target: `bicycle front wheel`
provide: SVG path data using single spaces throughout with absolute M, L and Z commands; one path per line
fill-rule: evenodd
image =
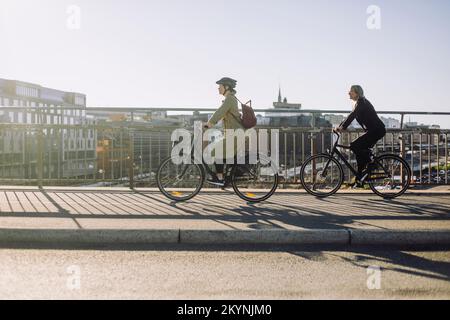
M 384 155 L 375 159 L 371 165 L 372 167 L 370 174 L 367 180 L 372 191 L 381 197 L 388 199 L 396 198 L 404 194 L 409 187 L 411 179 L 411 170 L 407 162 L 401 157 L 394 155 Z
M 235 165 L 232 170 L 231 175 L 233 189 L 238 196 L 245 201 L 255 203 L 267 200 L 269 198 L 274 194 L 278 186 L 278 170 L 268 157 L 259 156 L 259 158 L 255 164 L 249 164 Z
M 195 164 L 175 164 L 171 157 L 162 162 L 157 172 L 157 184 L 160 191 L 168 198 L 177 202 L 190 200 L 199 193 L 204 183 L 205 175 L 203 168 L 199 165 Z
M 336 193 L 342 185 L 344 176 L 342 167 L 336 159 L 327 154 L 320 154 L 309 157 L 303 164 L 301 170 L 301 182 L 304 188 L 308 193 L 317 197 L 327 197 Z

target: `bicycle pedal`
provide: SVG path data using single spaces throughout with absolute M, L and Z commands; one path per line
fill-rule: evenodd
M 209 184 L 223 188 L 226 186 L 225 182 L 215 181 L 211 180 L 207 180 L 205 181 Z
M 351 189 L 362 189 L 364 188 L 364 184 L 357 183 L 351 187 L 353 188 Z

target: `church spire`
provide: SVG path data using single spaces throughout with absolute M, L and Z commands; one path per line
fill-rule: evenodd
M 282 101 L 281 86 L 279 86 L 279 92 L 278 99 L 278 103 L 281 103 Z

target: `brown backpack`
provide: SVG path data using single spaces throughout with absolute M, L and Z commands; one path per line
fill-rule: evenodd
M 250 129 L 256 126 L 257 124 L 257 119 L 254 111 L 251 105 L 251 100 L 244 104 L 237 98 L 237 100 L 241 103 L 242 113 L 240 117 L 240 121 L 244 128 L 246 129 Z

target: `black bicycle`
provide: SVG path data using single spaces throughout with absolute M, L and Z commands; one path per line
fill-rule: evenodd
M 221 187 L 225 189 L 231 186 L 237 195 L 242 199 L 248 202 L 256 203 L 266 200 L 273 195 L 278 186 L 278 170 L 268 157 L 258 154 L 256 163 L 249 163 L 249 157 L 247 154 L 245 164 L 233 164 L 229 165 L 225 164 L 224 171 L 224 178 L 225 186 Z M 205 182 L 207 175 L 217 178 L 215 173 L 208 164 L 207 166 L 203 158 L 201 164 L 195 164 L 194 159 L 193 150 L 190 163 L 185 163 L 177 164 L 171 156 L 163 161 L 157 171 L 157 184 L 160 191 L 168 198 L 174 201 L 178 202 L 190 200 L 200 192 Z
M 327 197 L 336 193 L 342 186 L 344 179 L 344 171 L 339 159 L 349 168 L 353 175 L 357 176 L 357 172 L 345 157 L 339 152 L 338 148 L 351 149 L 347 146 L 339 145 L 341 135 L 333 130 L 337 137 L 332 149 L 329 153 L 313 155 L 304 162 L 301 169 L 301 182 L 305 190 L 310 194 L 319 197 Z M 371 150 L 370 156 L 371 160 L 364 175 L 360 181 L 363 185 L 367 183 L 372 191 L 376 194 L 384 198 L 390 199 L 398 197 L 404 194 L 410 185 L 411 177 L 411 169 L 407 162 L 402 158 L 394 154 L 385 154 L 378 156 L 374 156 Z

